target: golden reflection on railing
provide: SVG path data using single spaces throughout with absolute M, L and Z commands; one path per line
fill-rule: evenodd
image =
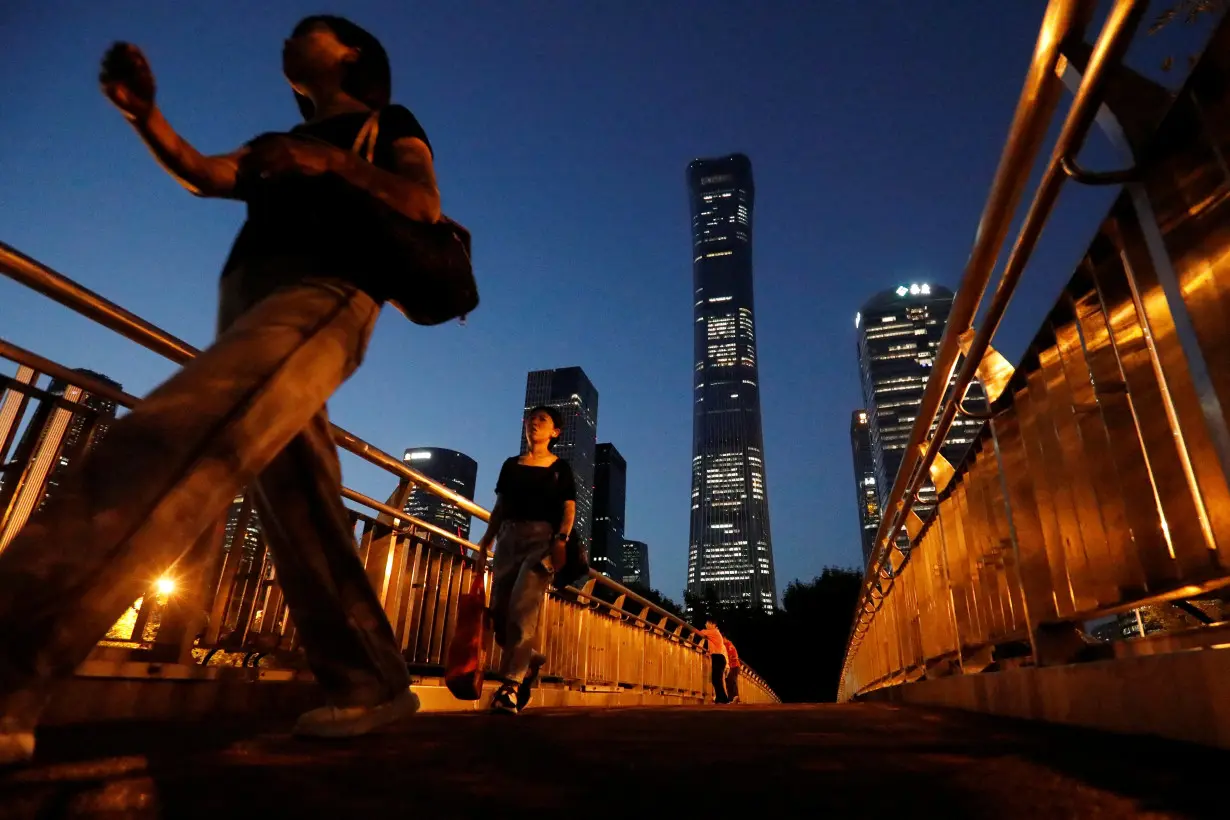
M 913 522 L 909 549 L 897 550 L 896 533 L 907 517 L 909 502 L 956 409 L 951 396 L 923 408 L 914 431 L 921 445 L 938 413 L 937 431 L 926 447 L 909 451 L 886 511 L 846 658 L 840 698 L 914 680 L 1026 664 L 1045 666 L 1108 656 L 1108 649 L 1083 633 L 1087 622 L 1193 596 L 1219 596 L 1230 583 L 1230 439 L 1225 411 L 1230 405 L 1230 288 L 1215 283 L 1230 281 L 1230 176 L 1220 158 L 1230 153 L 1230 67 L 1220 57 L 1230 49 L 1230 23 L 1223 19 L 1183 90 L 1149 133 L 1133 134 L 1132 145 L 1153 144 L 1130 174 L 1115 175 L 1125 188 L 1010 379 L 999 361 L 993 411 L 979 438 L 946 480 L 930 520 Z M 982 359 L 1062 181 L 1064 161 L 1074 155 L 1110 83 L 1146 83 L 1118 66 L 1145 4 L 1117 0 L 1083 71 L 1077 96 L 983 325 L 974 333 L 962 317 L 944 334 L 971 356 L 962 366 L 952 391 L 959 395 Z M 956 299 L 977 309 L 991 268 L 970 269 Z M 1055 59 L 1058 40 L 1044 29 L 1056 19 L 1049 11 L 1035 58 Z M 927 393 L 943 396 L 954 368 L 938 366 Z M 1007 150 L 999 170 L 1025 182 L 1029 166 L 1011 163 Z M 1190 202 L 1215 202 L 1210 211 L 1194 212 Z
M 260 667 L 263 673 L 298 673 L 302 666 L 297 649 L 297 635 L 247 495 L 237 498 L 229 514 L 193 546 L 172 577 L 150 578 L 150 588 L 112 627 L 95 655 L 118 652 L 151 660 Z M 541 674 L 585 691 L 642 692 L 693 703 L 712 697 L 703 639 L 691 625 L 605 576 L 593 572 L 583 587 L 551 591 L 538 633 L 549 660 Z M 347 487 L 343 496 L 363 509 L 349 508 L 361 556 L 410 667 L 422 676 L 439 674 L 456 617 L 458 595 L 470 586 L 479 550 L 474 543 Z M 98 401 L 129 409 L 139 400 L 114 385 L 0 340 L 0 357 L 18 365 L 15 377 L 0 375 L 0 458 L 6 457 L 31 408 L 24 434 L 0 480 L 0 539 L 14 535 L 42 500 L 53 461 L 81 456 L 105 413 Z M 0 271 L 77 310 L 79 297 L 89 299 L 85 313 L 152 349 L 181 362 L 197 352 L 190 346 L 0 243 Z M 397 485 L 390 502 L 416 486 L 440 496 L 486 522 L 489 512 L 335 425 L 335 439 L 341 447 L 390 473 Z M 744 703 L 773 703 L 777 696 L 750 668 L 741 675 Z M 43 375 L 70 387 L 56 396 L 36 386 Z M 493 668 L 500 657 L 492 639 L 487 656 Z M 64 431 L 79 423 L 79 435 L 70 443 Z M 36 462 L 46 468 L 40 478 L 29 473 Z

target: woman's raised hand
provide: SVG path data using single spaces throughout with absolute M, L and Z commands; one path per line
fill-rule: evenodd
M 104 56 L 99 80 L 104 93 L 128 119 L 134 122 L 140 122 L 148 118 L 155 105 L 155 80 L 149 64 L 141 50 L 132 44 L 119 42 L 113 45 Z

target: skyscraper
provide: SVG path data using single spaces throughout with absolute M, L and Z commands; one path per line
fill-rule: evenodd
M 648 547 L 645 542 L 624 539 L 623 544 L 623 569 L 622 584 L 635 584 L 651 589 L 651 580 Z
M 893 485 L 908 442 L 952 305 L 953 293 L 945 287 L 923 283 L 911 283 L 881 292 L 867 302 L 855 318 L 863 400 L 870 420 L 870 442 L 875 464 L 876 478 L 881 510 Z M 940 452 L 952 463 L 958 462 L 980 431 L 983 422 L 958 415 Z M 919 501 L 913 509 L 924 518 L 937 501 L 934 488 L 929 482 L 919 494 Z M 986 410 L 985 396 L 979 383 L 973 382 L 964 405 L 974 411 Z
M 611 578 L 618 579 L 622 576 L 626 497 L 626 462 L 614 445 L 609 443 L 597 444 L 594 486 L 592 544 L 589 561 L 594 568 Z
M 560 412 L 564 426 L 560 437 L 554 445 L 553 452 L 570 463 L 576 479 L 576 519 L 573 530 L 588 551 L 592 548 L 593 495 L 595 471 L 598 393 L 580 366 L 549 370 L 535 371 L 528 373 L 524 417 L 533 407 L 543 405 L 552 407 Z M 521 434 L 521 453 L 528 452 L 523 428 Z
M 89 452 L 105 437 L 116 416 L 117 406 L 115 402 L 61 379 L 52 379 L 46 393 L 65 400 L 69 406 L 55 406 L 44 400 L 23 434 L 16 453 L 29 453 L 29 459 L 23 471 L 7 475 L 0 505 L 7 506 L 7 517 L 4 509 L 0 509 L 0 519 L 4 519 L 4 528 L 0 535 L 0 549 L 4 548 L 21 529 L 31 514 L 42 508 L 56 491 L 69 465 Z M 122 389 L 120 384 L 99 373 L 80 368 L 75 371 L 118 390 Z
M 59 484 L 72 458 L 79 458 L 89 452 L 103 440 L 116 417 L 117 407 L 115 402 L 83 389 L 75 402 L 93 412 L 89 415 L 81 413 L 73 414 L 64 430 L 62 442 L 47 480 L 46 488 L 38 509 L 43 508 Z M 122 390 L 122 385 L 99 373 L 78 367 L 75 372 L 81 373 L 118 390 Z M 66 397 L 72 386 L 63 380 L 53 379 L 47 389 L 51 395 Z M 45 430 L 39 433 L 45 435 Z
M 867 564 L 881 520 L 874 453 L 872 449 L 870 432 L 871 424 L 867 410 L 858 410 L 852 414 L 850 431 L 856 494 L 859 518 L 863 564 Z
M 244 529 L 242 540 L 238 545 L 242 549 L 245 561 L 250 562 L 255 556 L 261 545 L 261 534 L 259 516 L 253 504 L 250 510 Z M 228 550 L 236 546 L 235 535 L 240 523 L 240 516 L 243 510 L 244 493 L 240 493 L 233 501 L 228 513 L 227 521 L 225 525 L 225 542 Z
M 692 595 L 705 598 L 711 590 L 723 605 L 751 605 L 772 611 L 777 603 L 765 469 L 755 334 L 752 263 L 752 220 L 754 189 L 750 160 L 744 155 L 736 154 L 722 158 L 693 161 L 687 171 L 692 221 L 694 299 L 694 410 L 691 515 L 687 589 Z
M 446 448 L 424 447 L 407 449 L 404 454 L 404 461 L 411 468 L 464 497 L 472 500 L 475 492 L 478 463 L 466 454 Z M 471 527 L 471 514 L 459 508 L 456 504 L 415 485 L 411 490 L 404 509 L 408 514 L 468 540 Z M 434 534 L 428 539 L 434 542 L 443 543 L 448 540 Z

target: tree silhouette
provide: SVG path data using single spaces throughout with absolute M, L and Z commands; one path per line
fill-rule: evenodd
M 862 572 L 850 568 L 825 567 L 820 575 L 809 581 L 796 580 L 789 584 L 783 597 L 783 608 L 770 612 L 748 604 L 734 605 L 721 603 L 712 587 L 702 596 L 685 593 L 687 611 L 658 591 L 638 584 L 628 585 L 631 591 L 698 628 L 703 628 L 707 620 L 713 619 L 726 637 L 735 643 L 741 659 L 757 671 L 784 702 L 822 702 L 835 700 L 846 644 L 861 590 Z M 592 594 L 613 604 L 617 593 L 608 588 L 598 587 Z M 643 605 L 626 598 L 622 608 L 628 615 L 638 615 Z
M 861 589 L 862 573 L 852 569 L 826 567 L 819 576 L 809 581 L 797 580 L 789 584 L 783 597 L 783 608 L 770 614 L 754 606 L 722 607 L 713 594 L 701 599 L 689 596 L 693 624 L 702 626 L 707 618 L 713 618 L 725 636 L 736 645 L 741 659 L 757 671 L 784 702 L 827 702 L 835 699 L 847 640 Z

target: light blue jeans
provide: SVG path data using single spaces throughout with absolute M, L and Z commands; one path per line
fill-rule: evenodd
M 505 683 L 516 686 L 522 682 L 528 670 L 533 653 L 533 644 L 544 599 L 553 576 L 550 555 L 555 528 L 547 522 L 510 522 L 502 525 L 496 540 L 493 568 L 491 607 L 497 643 L 502 651 L 498 672 Z

